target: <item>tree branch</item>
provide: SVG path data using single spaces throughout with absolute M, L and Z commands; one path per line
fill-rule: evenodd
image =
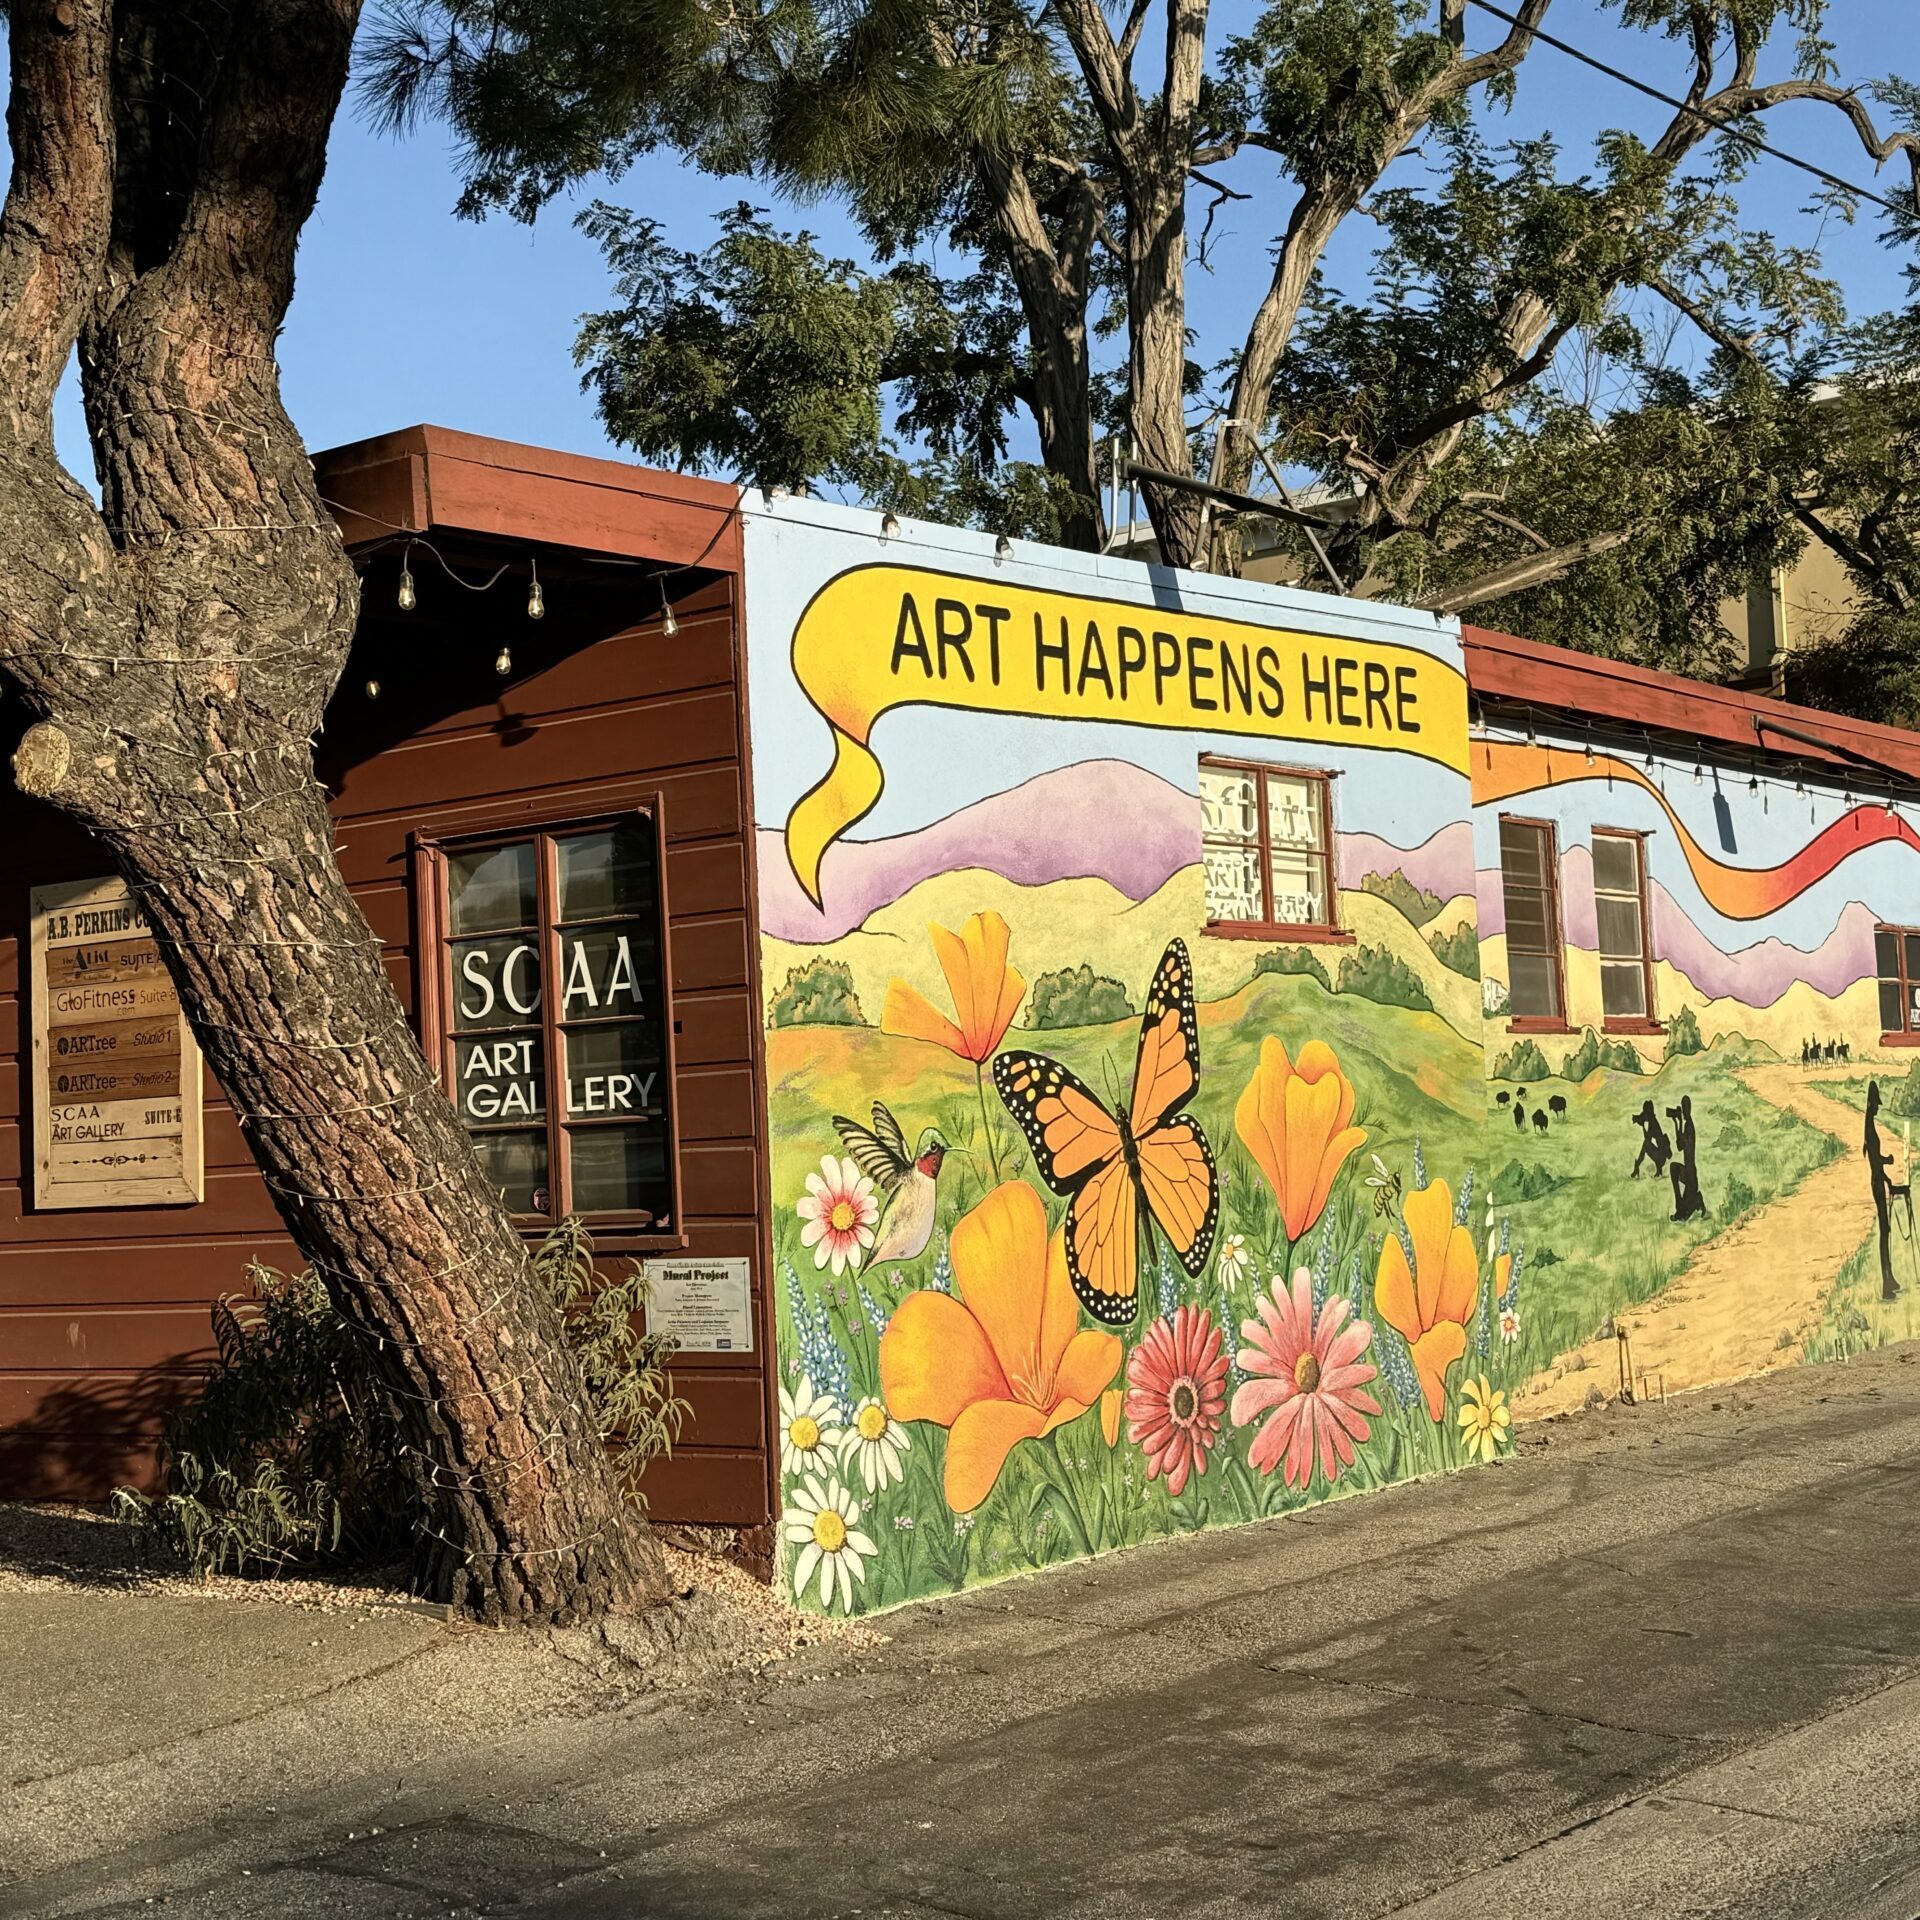
M 1557 578 L 1583 562 L 1627 543 L 1638 533 L 1637 527 L 1596 533 L 1570 543 L 1516 559 L 1464 583 L 1415 600 L 1412 604 L 1436 613 L 1453 615 Z
M 1083 76 L 1092 105 L 1124 174 L 1138 167 L 1140 103 L 1126 65 L 1108 27 L 1101 0 L 1054 0 L 1054 5 Z

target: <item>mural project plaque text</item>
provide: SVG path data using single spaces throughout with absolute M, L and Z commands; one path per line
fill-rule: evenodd
M 35 888 L 31 896 L 32 1089 L 35 1205 L 41 1208 L 110 1207 L 196 1202 L 203 1197 L 201 1062 L 153 934 L 122 880 L 116 877 Z

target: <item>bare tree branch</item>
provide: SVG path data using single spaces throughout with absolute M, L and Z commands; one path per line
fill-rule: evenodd
M 1440 614 L 1457 614 L 1559 577 L 1581 563 L 1627 543 L 1638 534 L 1638 527 L 1606 530 L 1576 541 L 1518 558 L 1466 582 L 1416 599 L 1412 604 Z

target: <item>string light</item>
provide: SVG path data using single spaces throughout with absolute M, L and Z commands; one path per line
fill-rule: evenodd
M 527 605 L 527 614 L 529 619 L 536 620 L 543 618 L 546 610 L 544 596 L 537 574 L 537 560 L 530 557 L 531 581 Z
M 1704 779 L 1704 771 L 1703 766 L 1697 758 L 1692 774 L 1693 782 L 1697 785 L 1702 784 Z
M 370 701 L 377 701 L 381 696 L 382 689 L 380 681 L 375 677 L 370 677 L 366 680 L 364 689 L 366 698 Z
M 998 565 L 1011 557 L 1013 550 L 1012 543 L 1008 535 L 1003 532 L 996 538 L 995 551 L 995 561 Z
M 403 555 L 399 577 L 397 597 L 398 608 L 404 612 L 412 612 L 417 604 L 417 599 L 414 579 L 410 566 L 410 558 L 413 544 L 410 540 Z
M 678 633 L 678 624 L 671 601 L 667 595 L 664 574 L 660 579 L 660 593 L 662 612 L 662 632 L 665 637 L 672 638 Z
M 880 531 L 882 539 L 890 540 L 898 536 L 901 530 L 899 520 L 889 508 L 884 514 L 881 522 Z
M 513 663 L 509 646 L 503 643 L 494 661 L 494 667 L 497 674 L 504 677 L 511 673 Z
M 1591 740 L 1587 739 L 1583 744 L 1583 749 L 1585 764 L 1591 767 L 1595 762 L 1595 753 Z

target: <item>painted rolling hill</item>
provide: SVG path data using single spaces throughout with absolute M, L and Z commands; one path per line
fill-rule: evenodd
M 1145 902 L 1200 858 L 1200 817 L 1198 796 L 1132 764 L 1109 758 L 1049 771 L 915 831 L 877 839 L 843 841 L 828 850 L 823 869 L 825 908 L 815 908 L 795 882 L 779 829 L 761 827 L 758 837 L 762 930 L 777 940 L 808 946 L 837 941 L 929 879 L 966 869 L 991 874 L 1022 888 L 1075 880 L 1099 880 L 1132 902 Z M 1367 872 L 1402 871 L 1412 883 L 1446 900 L 1472 891 L 1471 829 L 1455 821 L 1409 852 L 1367 833 L 1337 833 L 1338 879 L 1344 888 L 1357 888 Z

